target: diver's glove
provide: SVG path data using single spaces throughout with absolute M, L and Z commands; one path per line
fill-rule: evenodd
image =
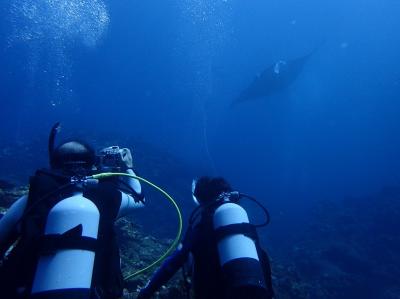
M 126 148 L 122 148 L 121 150 L 120 148 L 121 162 L 122 166 L 126 169 L 132 169 L 133 167 L 133 160 L 132 155 L 130 149 Z

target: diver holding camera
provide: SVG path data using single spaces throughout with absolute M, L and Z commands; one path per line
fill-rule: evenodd
M 136 175 L 133 169 L 132 155 L 129 149 L 116 146 L 107 147 L 96 154 L 94 150 L 84 142 L 74 141 L 65 142 L 55 147 L 55 138 L 59 129 L 59 122 L 52 128 L 49 138 L 49 151 L 50 169 L 39 169 L 30 180 L 29 193 L 17 200 L 0 220 L 0 292 L 4 298 L 14 299 L 27 298 L 44 298 L 115 299 L 121 297 L 123 292 L 123 279 L 121 271 L 119 250 L 114 229 L 114 222 L 137 208 L 143 207 L 145 201 L 140 182 L 136 178 L 126 177 L 112 177 L 98 181 L 84 179 L 89 176 L 102 172 L 116 172 Z
M 97 156 L 97 168 L 103 172 L 120 172 L 124 170 L 124 168 L 133 168 L 132 158 L 130 150 L 126 148 L 120 149 L 119 146 L 111 146 L 101 150 Z
M 132 157 L 131 152 L 128 148 L 119 148 L 119 146 L 112 146 L 102 149 L 97 156 L 97 160 L 96 167 L 99 172 L 117 172 L 115 173 L 125 172 L 132 175 L 136 175 L 133 169 L 133 161 Z M 117 179 L 120 185 L 120 188 L 124 186 L 128 188 L 124 188 L 133 198 L 136 203 L 140 202 L 144 204 L 144 197 L 141 191 L 141 187 L 140 183 L 137 179 L 127 178 L 122 179 Z M 131 200 L 129 198 L 128 202 Z

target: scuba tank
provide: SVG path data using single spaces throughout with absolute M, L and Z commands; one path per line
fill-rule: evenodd
M 32 287 L 31 294 L 31 298 L 39 299 L 72 298 L 89 299 L 95 256 L 96 243 L 98 234 L 99 222 L 100 217 L 99 210 L 93 202 L 83 196 L 82 193 L 77 192 L 73 195 L 60 201 L 50 210 L 48 214 L 40 252 Z
M 216 209 L 213 216 L 213 221 L 214 231 L 216 239 L 220 264 L 226 285 L 228 294 L 228 298 L 267 298 L 268 290 L 264 273 L 260 260 L 258 248 L 255 241 L 259 239 L 256 230 L 256 226 L 249 223 L 249 219 L 245 210 L 239 205 L 231 201 L 227 197 Z
M 55 186 L 55 189 L 46 195 L 37 199 L 26 213 L 27 214 L 37 206 L 53 196 L 56 200 L 54 206 L 48 207 L 49 211 L 43 216 L 47 217 L 43 229 L 39 238 L 38 259 L 31 288 L 31 298 L 40 299 L 72 298 L 89 299 L 90 295 L 100 219 L 100 212 L 95 203 L 83 196 L 83 180 L 85 172 L 95 162 L 94 152 L 86 145 L 76 142 L 63 143 L 56 151 L 55 144 L 55 139 L 60 127 L 60 123 L 56 123 L 52 128 L 49 137 L 48 147 L 50 164 L 53 169 L 67 168 L 78 177 L 59 175 L 54 171 L 47 172 L 42 170 L 44 177 L 40 172 L 33 178 L 31 183 L 30 194 L 34 194 L 42 186 Z M 55 182 L 60 179 L 68 183 L 60 188 Z M 68 193 L 63 192 L 71 188 L 76 189 Z

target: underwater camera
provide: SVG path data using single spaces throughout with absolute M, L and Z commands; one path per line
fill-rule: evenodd
M 120 146 L 113 146 L 102 149 L 97 156 L 97 161 L 96 165 L 97 169 L 103 172 L 117 172 L 121 171 L 125 164 L 124 164 L 122 156 L 123 154 L 123 150 L 118 147 Z

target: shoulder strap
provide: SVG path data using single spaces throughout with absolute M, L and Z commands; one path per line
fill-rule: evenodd
M 61 173 L 46 169 L 41 169 L 36 171 L 35 175 L 30 178 L 30 183 L 28 200 L 27 209 L 38 200 L 39 200 L 48 194 L 58 191 L 60 187 L 69 183 L 71 178 L 62 174 Z

